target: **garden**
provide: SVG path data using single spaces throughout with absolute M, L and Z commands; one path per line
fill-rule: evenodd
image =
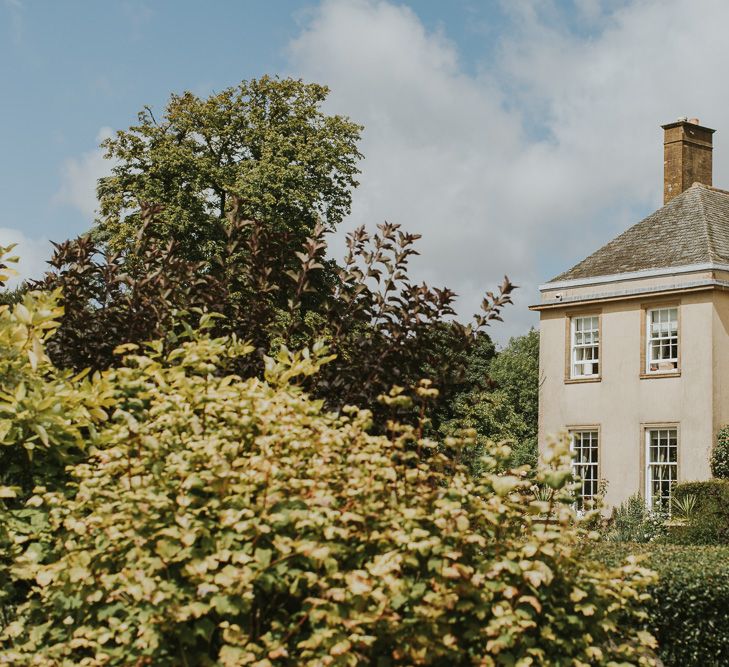
M 497 350 L 487 331 L 507 313 L 515 287 L 508 279 L 484 296 L 481 309 L 468 323 L 457 319 L 451 290 L 412 282 L 408 271 L 419 237 L 390 222 L 349 233 L 343 260 L 327 256 L 327 236 L 348 214 L 358 171 L 360 125 L 323 112 L 325 86 L 263 76 L 202 100 L 190 93 L 172 97 L 160 120 L 144 109 L 138 124 L 103 141 L 115 170 L 98 184 L 100 218 L 89 234 L 56 244 L 46 276 L 0 294 L 0 665 L 483 665 L 692 665 L 729 664 L 729 480 L 729 432 L 722 431 L 713 454 L 713 481 L 677 485 L 671 508 L 649 512 L 640 498 L 630 499 L 606 521 L 596 507 L 578 519 L 569 440 L 558 435 L 537 458 L 538 334 L 533 331 Z M 6 246 L 0 255 L 0 286 L 6 285 L 17 259 Z

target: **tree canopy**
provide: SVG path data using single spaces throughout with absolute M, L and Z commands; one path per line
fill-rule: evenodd
M 320 220 L 326 229 L 333 229 L 350 210 L 352 190 L 357 184 L 360 126 L 341 115 L 327 115 L 320 109 L 329 92 L 327 87 L 290 78 L 284 79 L 263 76 L 224 90 L 203 99 L 190 92 L 171 96 L 163 115 L 158 119 L 149 106 L 138 114 L 139 123 L 102 142 L 108 158 L 114 161 L 113 174 L 98 181 L 99 213 L 95 235 L 117 250 L 130 245 L 142 225 L 141 208 L 146 202 L 159 206 L 157 221 L 160 236 L 175 240 L 192 260 L 210 259 L 224 246 L 226 218 L 235 196 L 241 217 L 263 222 L 280 236 L 288 238 L 294 246 L 303 242 Z
M 490 355 L 472 355 L 469 361 L 468 381 L 461 391 L 456 392 L 449 405 L 448 415 L 443 419 L 441 429 L 446 435 L 464 427 L 474 428 L 481 447 L 489 440 L 501 441 L 508 440 L 512 443 L 511 465 L 536 464 L 537 450 L 539 375 L 539 333 L 535 329 L 526 334 L 511 339 L 506 347 L 497 353 L 492 351 Z

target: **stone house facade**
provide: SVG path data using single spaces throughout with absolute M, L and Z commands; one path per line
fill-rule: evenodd
M 573 267 L 540 287 L 542 301 L 531 308 L 540 312 L 540 368 L 539 441 L 542 448 L 548 436 L 565 428 L 571 435 L 575 470 L 583 480 L 580 503 L 592 498 L 605 480 L 607 506 L 614 506 L 639 491 L 649 505 L 669 502 L 675 482 L 710 478 L 709 456 L 718 429 L 729 422 L 729 192 L 712 187 L 712 130 L 686 118 L 664 126 L 664 205 Z

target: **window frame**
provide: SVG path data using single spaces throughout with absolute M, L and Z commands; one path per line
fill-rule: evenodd
M 602 358 L 603 354 L 602 337 L 602 311 L 590 310 L 582 312 L 577 312 L 567 316 L 566 321 L 565 372 L 565 383 L 593 382 L 600 381 L 602 376 Z M 575 342 L 576 324 L 577 320 L 589 318 L 597 320 L 597 328 L 589 330 L 597 334 L 597 344 L 587 346 L 583 344 L 583 348 L 591 347 L 596 348 L 596 358 L 590 361 L 598 364 L 598 373 L 579 375 L 574 374 L 576 363 L 591 363 L 589 362 L 576 362 L 575 353 L 577 347 Z
M 642 441 L 641 452 L 643 497 L 647 508 L 653 509 L 655 502 L 652 485 L 651 470 L 658 466 L 671 466 L 674 470 L 673 478 L 668 496 L 666 511 L 670 512 L 673 495 L 671 490 L 681 481 L 681 470 L 680 466 L 681 456 L 681 439 L 679 423 L 657 423 L 655 424 L 644 424 L 642 428 Z M 651 439 L 651 433 L 658 431 L 675 431 L 675 438 L 676 462 L 652 463 L 650 459 Z M 660 440 L 657 447 L 661 447 Z M 670 439 L 668 444 L 670 448 Z
M 647 304 L 642 306 L 641 315 L 641 358 L 640 378 L 676 377 L 681 375 L 681 362 L 683 342 L 682 338 L 681 309 L 679 302 L 672 301 Z M 651 313 L 663 310 L 675 310 L 676 314 L 676 357 L 666 361 L 675 361 L 676 367 L 672 369 L 657 370 L 650 370 L 651 363 L 650 352 L 653 339 L 650 334 L 651 324 Z
M 572 455 L 571 470 L 574 476 L 580 479 L 581 486 L 577 496 L 577 500 L 575 506 L 578 511 L 584 510 L 586 501 L 593 501 L 598 496 L 601 477 L 602 441 L 601 429 L 599 425 L 576 425 L 568 427 L 570 446 L 570 451 Z M 591 445 L 594 450 L 596 458 L 596 462 L 589 461 L 586 465 L 594 469 L 594 478 L 587 479 L 577 475 L 577 470 L 581 464 L 573 457 L 576 451 L 575 444 L 575 435 L 579 433 L 582 434 L 591 433 Z M 584 494 L 585 480 L 594 485 L 593 492 L 589 497 Z M 592 437 L 597 441 L 593 448 L 592 446 Z

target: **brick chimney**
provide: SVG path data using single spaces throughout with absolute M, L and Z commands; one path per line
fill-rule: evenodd
M 663 125 L 664 133 L 664 205 L 696 182 L 712 186 L 712 136 L 715 130 L 700 125 L 699 119 L 682 117 L 675 122 Z

